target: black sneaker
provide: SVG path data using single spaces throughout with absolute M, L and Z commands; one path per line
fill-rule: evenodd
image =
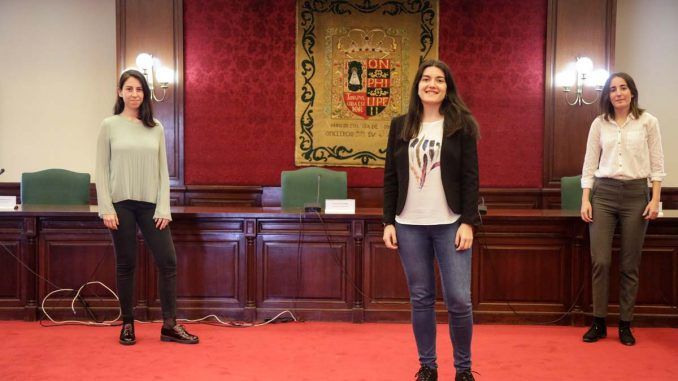
M 134 328 L 134 324 L 125 323 L 127 324 L 123 324 L 121 330 L 119 338 L 119 343 L 123 345 L 132 345 L 136 343 Z
M 630 325 L 628 325 L 624 326 L 620 325 L 619 330 L 619 339 L 621 343 L 628 346 L 632 346 L 635 345 L 636 341 L 631 331 Z
M 168 342 L 174 342 L 186 344 L 196 344 L 199 342 L 199 338 L 197 336 L 189 334 L 182 325 L 177 324 L 172 329 L 168 328 L 162 327 L 161 332 L 161 341 Z
M 590 343 L 595 342 L 607 336 L 606 327 L 605 325 L 595 322 L 594 322 L 590 328 L 583 336 L 583 341 Z
M 457 373 L 456 372 L 455 381 L 475 381 L 475 380 L 472 374 L 471 370 L 468 370 Z
M 438 369 L 432 368 L 426 365 L 422 365 L 419 370 L 415 375 L 416 379 L 416 381 L 437 381 L 438 379 L 438 375 L 437 370 Z

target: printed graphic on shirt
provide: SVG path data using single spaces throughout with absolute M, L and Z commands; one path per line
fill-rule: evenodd
M 427 176 L 429 176 L 432 171 L 440 166 L 440 159 L 441 143 L 429 138 L 425 135 L 414 139 L 410 143 L 409 148 L 410 170 L 411 174 L 416 181 L 418 189 L 422 189 L 426 183 Z

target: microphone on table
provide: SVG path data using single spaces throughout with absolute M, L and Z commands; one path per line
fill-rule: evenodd
M 484 215 L 487 214 L 487 205 L 485 204 L 484 197 L 481 197 L 480 203 L 479 203 L 478 207 L 478 211 L 480 215 Z
M 315 202 L 307 203 L 304 204 L 304 211 L 309 213 L 316 212 L 320 212 L 321 208 L 319 200 L 320 186 L 320 181 L 321 175 L 317 175 L 316 184 L 316 198 Z

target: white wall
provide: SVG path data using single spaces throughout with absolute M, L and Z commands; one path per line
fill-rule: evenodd
M 667 174 L 663 187 L 678 187 L 678 77 L 675 72 L 678 67 L 678 0 L 617 0 L 616 39 L 616 54 L 614 70 L 628 72 L 634 79 L 639 90 L 639 104 L 659 119 L 665 158 L 665 170 Z
M 19 182 L 21 173 L 55 167 L 93 174 L 98 130 L 103 118 L 112 114 L 117 76 L 116 69 L 116 43 L 115 0 L 0 0 L 0 167 L 7 170 L 0 178 L 0 182 Z

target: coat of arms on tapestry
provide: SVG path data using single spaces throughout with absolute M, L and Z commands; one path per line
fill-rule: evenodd
M 312 165 L 366 167 L 383 167 L 390 119 L 407 111 L 411 82 L 421 61 L 438 56 L 438 0 L 424 1 L 400 0 L 379 1 L 361 0 L 297 0 L 297 25 L 295 73 L 296 99 L 295 122 L 295 164 L 299 166 Z

